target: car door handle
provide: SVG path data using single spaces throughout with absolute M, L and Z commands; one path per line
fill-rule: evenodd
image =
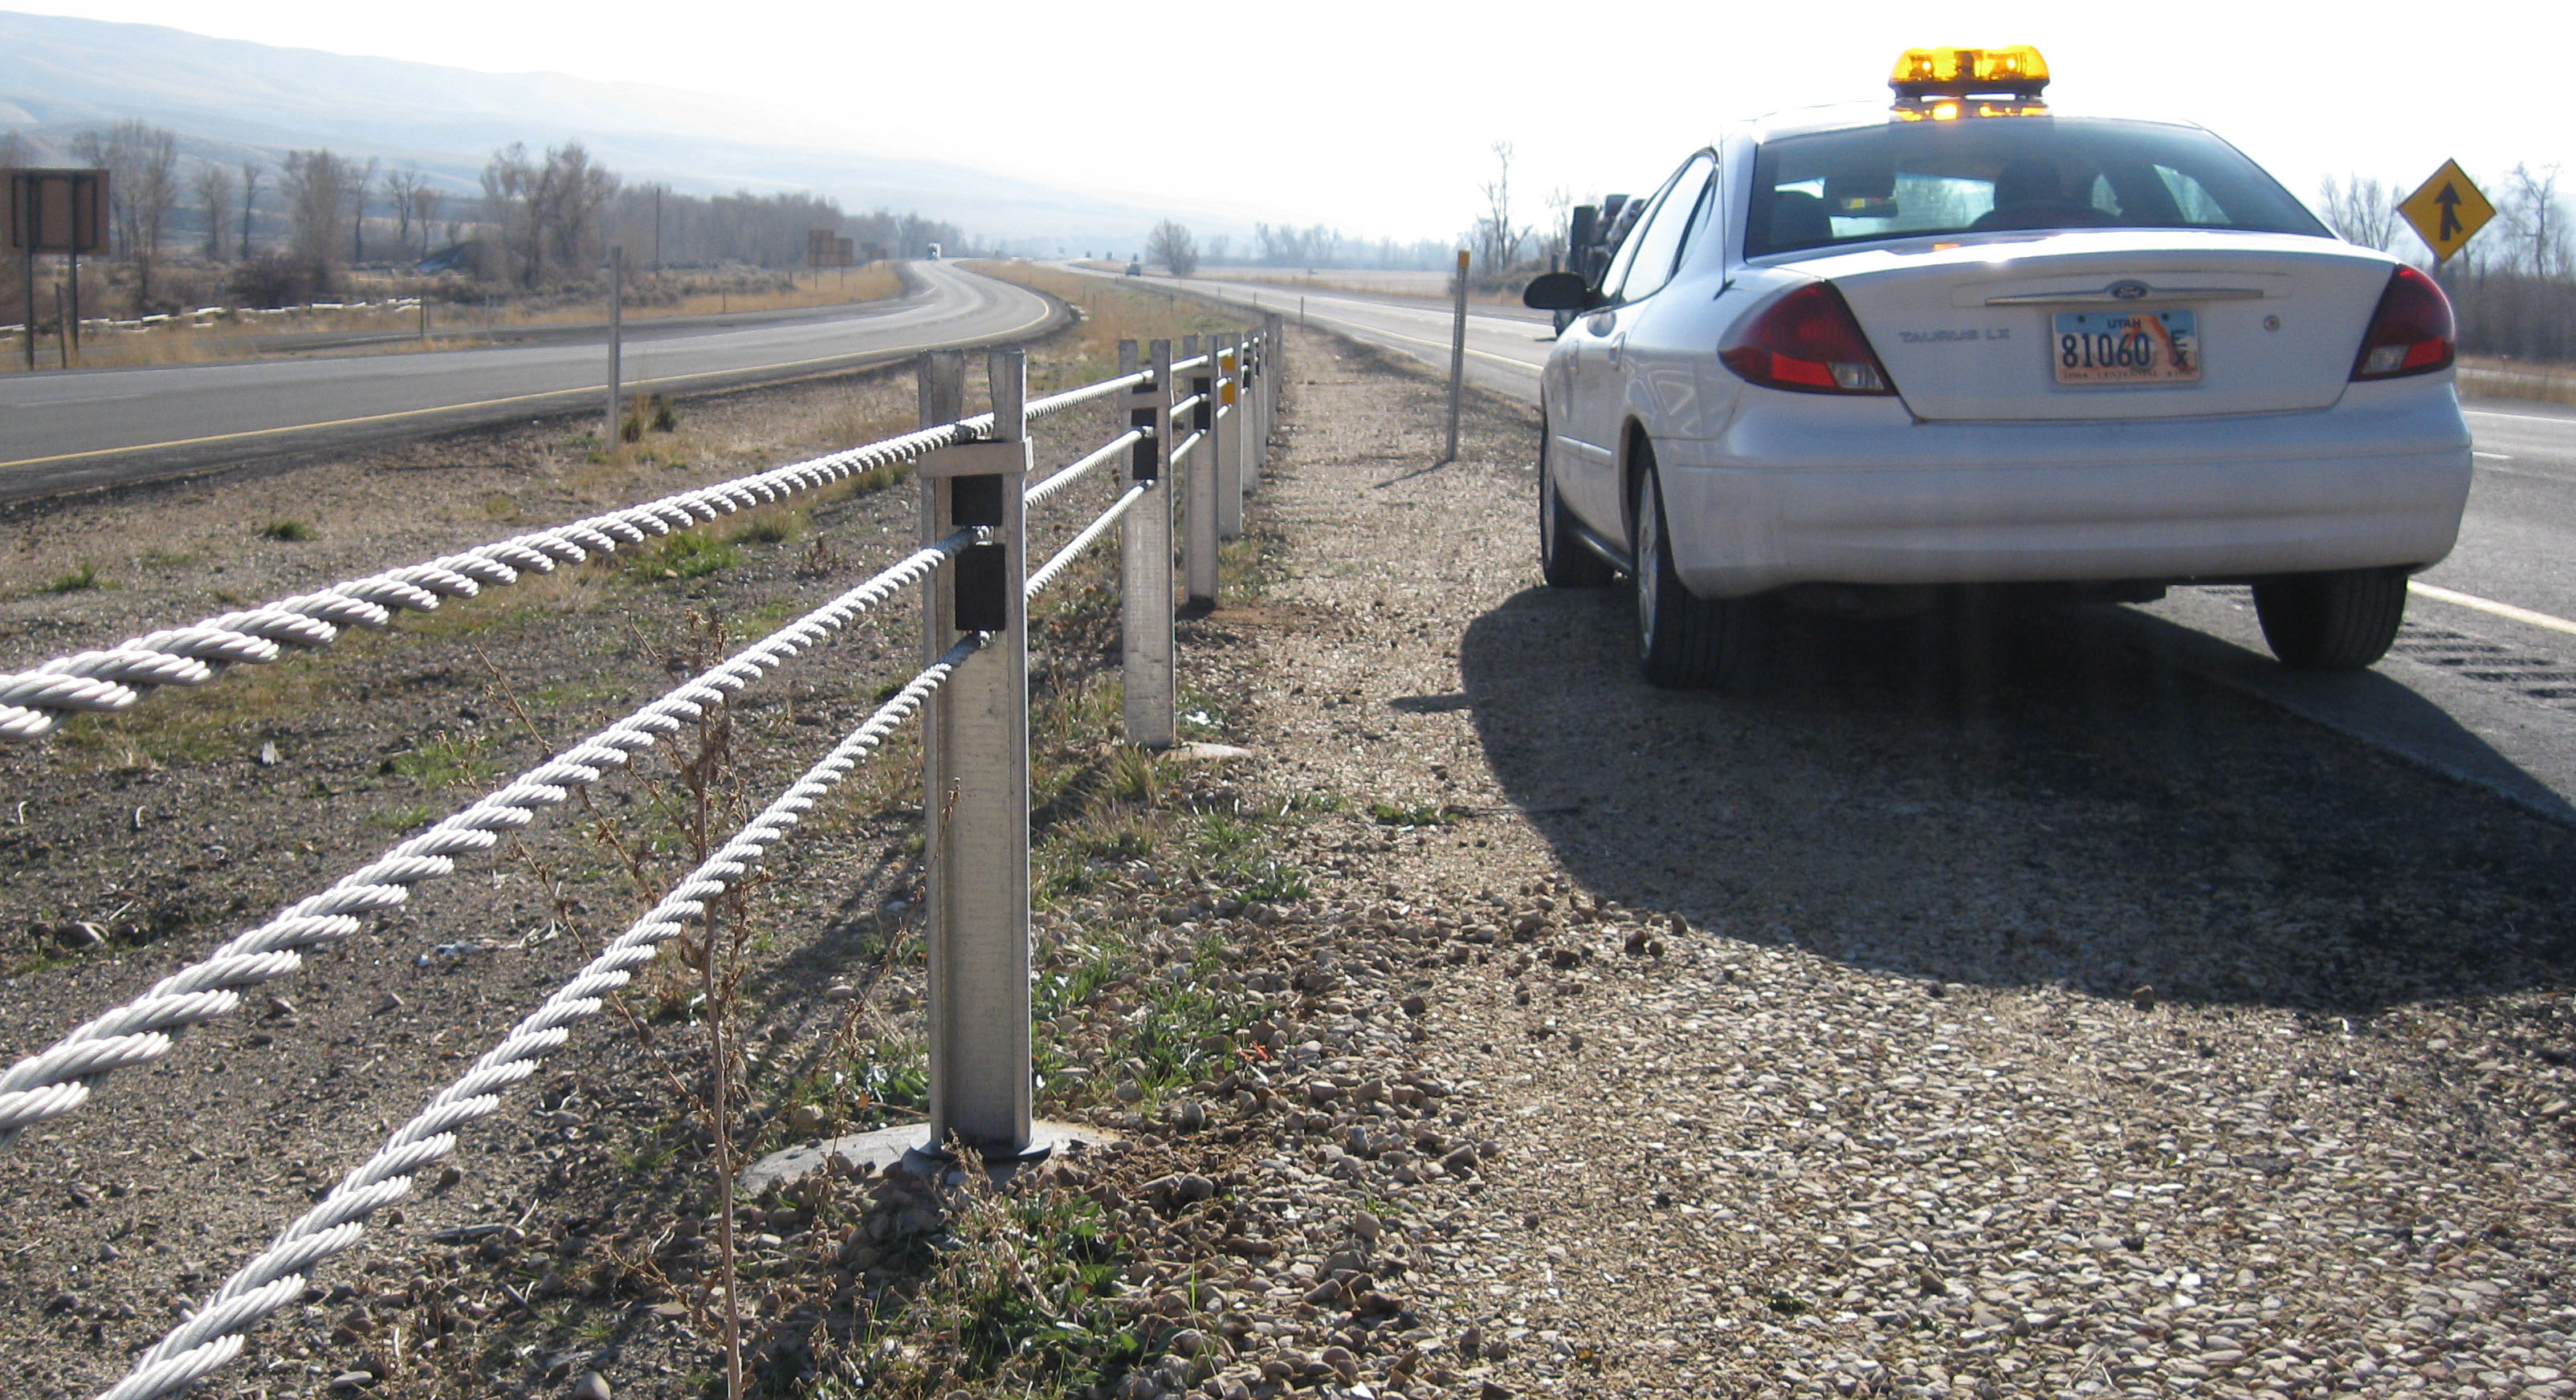
M 1624 329 L 1605 340 L 1607 364 L 1612 368 L 1618 368 L 1621 363 L 1625 337 Z

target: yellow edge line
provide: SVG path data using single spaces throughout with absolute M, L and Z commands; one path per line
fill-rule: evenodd
M 2419 582 L 2410 581 L 2409 590 L 2414 593 L 2438 601 L 2488 613 L 2492 615 L 2571 635 L 2576 635 L 2576 623 L 2550 615 Z
M 0 462 L 0 470 L 166 449 L 337 428 L 439 414 L 459 413 L 497 406 L 576 396 L 604 390 L 604 384 L 595 388 L 568 389 L 354 417 L 337 420 L 100 449 Z M 708 371 L 715 374 L 766 373 L 834 362 L 884 351 L 855 351 L 849 353 L 733 370 Z M 639 388 L 705 377 L 700 373 L 629 381 L 624 388 Z M 1004 330 L 1001 335 L 1014 334 L 1044 321 L 1043 314 L 1037 320 Z

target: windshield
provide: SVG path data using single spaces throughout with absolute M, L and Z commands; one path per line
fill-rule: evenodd
M 1943 122 L 1904 122 L 1779 138 L 1763 145 L 1756 155 L 1746 240 L 1747 256 L 1896 238 L 1995 231 L 2094 228 L 2203 228 L 2331 236 L 2298 201 L 2244 155 L 2203 130 L 2150 123 L 2055 117 L 1997 117 Z

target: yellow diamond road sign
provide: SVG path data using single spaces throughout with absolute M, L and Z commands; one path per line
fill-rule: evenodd
M 2449 160 L 2422 186 L 2398 205 L 2398 210 L 2435 254 L 2438 261 L 2446 261 L 2495 216 L 2494 208 L 2455 162 Z

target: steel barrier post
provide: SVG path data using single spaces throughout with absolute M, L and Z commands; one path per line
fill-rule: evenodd
M 1203 365 L 1190 373 L 1189 388 L 1197 400 L 1191 411 L 1190 429 L 1199 436 L 1184 478 L 1185 497 L 1184 588 L 1192 607 L 1214 608 L 1219 590 L 1217 477 L 1214 462 L 1216 421 L 1214 415 L 1216 374 L 1213 365 Z M 1194 335 L 1184 338 L 1183 358 L 1198 358 L 1200 338 Z
M 1009 348 L 988 357 L 994 425 L 984 441 L 937 450 L 921 459 L 923 539 L 932 544 L 963 528 L 981 527 L 987 534 L 935 574 L 925 592 L 925 660 L 934 660 L 964 633 L 988 632 L 989 644 L 960 664 L 923 712 L 930 1107 L 928 1150 L 936 1153 L 956 1138 L 995 1162 L 1026 1156 L 1033 1145 L 1029 916 L 1029 765 L 1023 490 L 1032 455 L 1026 432 L 1025 352 Z M 920 400 L 924 427 L 963 417 L 963 357 L 959 351 L 925 355 Z
M 1148 431 L 1152 437 L 1131 449 L 1129 483 L 1149 485 L 1149 491 L 1121 519 L 1121 612 L 1125 731 L 1128 743 L 1140 748 L 1168 748 L 1176 743 L 1176 644 L 1172 533 L 1171 450 L 1174 391 L 1171 341 L 1161 338 L 1150 343 L 1152 381 L 1125 396 L 1132 428 Z M 1120 374 L 1132 374 L 1139 368 L 1136 342 L 1121 342 Z
M 1285 317 L 1273 312 L 1265 317 L 1264 336 L 1269 350 L 1264 382 L 1261 454 L 1265 473 L 1270 452 L 1275 423 L 1287 366 L 1285 346 Z
M 1218 507 L 1217 534 L 1222 541 L 1240 538 L 1243 509 L 1243 485 L 1241 431 L 1245 416 L 1241 401 L 1242 352 L 1236 337 L 1230 335 L 1212 340 L 1218 398 L 1213 427 L 1214 454 L 1213 459 Z
M 1266 373 L 1267 346 L 1257 329 L 1247 334 L 1243 359 L 1245 383 L 1238 397 L 1243 406 L 1241 417 L 1242 438 L 1241 473 L 1246 496 L 1258 490 L 1260 479 L 1261 386 Z

